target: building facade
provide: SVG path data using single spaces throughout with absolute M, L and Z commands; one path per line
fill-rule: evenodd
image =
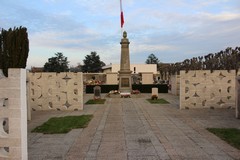
M 157 64 L 130 64 L 130 69 L 132 72 L 132 74 L 137 74 L 147 72 L 149 73 L 150 72 L 154 74 L 155 74 L 159 73 L 157 71 Z M 103 67 L 102 66 L 103 73 L 117 73 L 120 69 L 120 64 L 111 64 L 107 65 Z

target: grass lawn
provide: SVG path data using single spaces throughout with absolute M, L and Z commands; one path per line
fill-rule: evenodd
M 67 133 L 73 129 L 79 128 L 83 128 L 87 127 L 88 124 L 93 117 L 93 115 L 82 115 L 80 116 L 71 116 L 59 117 L 55 117 L 51 118 L 46 122 L 32 130 L 32 132 L 35 132 L 47 134 L 56 134 Z
M 151 100 L 153 99 L 147 99 L 147 101 L 148 101 L 152 104 L 169 104 L 169 102 L 164 99 L 160 98 L 162 99 L 157 99 Z
M 88 100 L 85 104 L 104 104 L 106 100 L 107 99 L 92 99 Z
M 236 148 L 240 150 L 240 130 L 235 128 L 207 128 L 207 130 L 211 132 L 217 136 L 231 145 Z

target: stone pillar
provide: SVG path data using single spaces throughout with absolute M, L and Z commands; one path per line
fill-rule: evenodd
M 26 69 L 8 69 L 8 77 L 0 77 L 0 159 L 12 159 L 26 160 L 28 159 L 27 144 L 27 115 L 26 92 Z
M 158 95 L 158 88 L 152 88 L 152 97 L 153 99 L 153 95 L 157 100 L 159 96 Z
M 176 95 L 178 96 L 180 93 L 180 75 L 171 75 L 170 79 L 171 89 L 171 94 Z
M 123 33 L 123 37 L 120 43 L 121 45 L 121 59 L 120 63 L 119 80 L 119 91 L 122 92 L 130 92 L 131 94 L 132 88 L 131 75 L 132 71 L 130 69 L 130 62 L 129 49 L 129 45 L 130 43 L 128 39 L 127 38 L 127 33 L 125 30 Z
M 237 76 L 236 79 L 236 118 L 240 119 L 240 76 Z

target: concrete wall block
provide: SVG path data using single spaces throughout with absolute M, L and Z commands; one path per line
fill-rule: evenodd
M 226 71 L 215 71 L 212 73 L 209 71 L 190 71 L 187 73 L 181 70 L 180 75 L 180 106 L 189 105 L 191 109 L 192 108 L 207 108 L 205 107 L 227 108 L 232 105 L 233 101 L 235 101 L 235 95 L 234 90 L 235 86 L 234 82 L 235 76 L 235 72 L 233 71 L 228 72 Z
M 10 151 L 9 150 L 9 155 L 12 159 L 16 160 L 20 158 L 16 155 L 21 153 L 21 148 L 19 147 L 12 147 Z
M 8 78 L 4 78 L 0 79 L 0 99 L 2 98 L 7 99 L 7 104 L 4 109 L 1 109 L 0 120 L 7 119 L 7 128 L 5 124 L 4 129 L 1 125 L 0 127 L 0 159 L 4 157 L 8 159 L 12 159 L 16 158 L 21 159 L 27 159 L 27 122 L 26 99 L 26 69 L 8 69 Z M 18 148 L 18 152 L 12 152 L 14 148 Z M 9 151 L 5 150 L 4 147 L 7 147 Z
M 175 95 L 179 95 L 180 93 L 180 76 L 178 75 L 172 75 L 170 78 L 171 90 L 171 94 Z
M 20 118 L 21 116 L 20 109 L 19 111 L 19 106 L 18 104 L 18 109 L 16 105 L 15 109 L 9 108 L 7 108 L 1 111 L 4 111 L 2 113 L 4 117 L 4 115 L 8 117 Z
M 11 138 L 11 140 L 10 142 L 8 138 L 2 138 L 0 142 L 0 148 L 3 147 L 10 147 L 12 149 L 16 147 L 20 147 L 21 143 L 21 139 L 17 138 Z
M 106 84 L 118 84 L 118 73 L 107 73 L 106 82 Z
M 152 88 L 152 96 L 155 95 L 158 97 L 158 88 Z
M 29 74 L 30 86 L 30 92 L 29 96 L 30 102 L 31 107 L 35 110 L 68 110 L 77 109 L 71 106 L 76 105 L 74 106 L 79 105 L 78 108 L 79 110 L 83 108 L 83 103 L 79 103 L 84 100 L 83 99 L 83 78 L 82 73 L 77 73 L 66 72 L 62 73 L 48 73 L 36 74 L 37 78 L 35 78 L 33 74 Z
M 153 73 L 142 73 L 142 84 L 153 84 Z
M 5 98 L 10 98 L 8 99 L 12 98 L 19 97 L 20 89 L 15 89 L 17 88 L 11 89 L 10 89 L 4 88 L 6 89 L 1 89 L 0 96 L 0 97 Z
M 1 79 L 2 86 L 1 84 L 0 89 L 9 89 L 9 87 L 14 88 L 18 88 L 20 84 L 19 79 L 14 78 L 16 79 L 3 78 L 5 79 Z M 8 85 L 11 84 L 11 86 Z

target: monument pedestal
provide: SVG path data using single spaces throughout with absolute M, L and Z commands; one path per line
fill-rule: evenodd
M 122 92 L 127 93 L 127 92 L 131 93 L 132 89 L 131 76 L 131 72 L 133 71 L 123 72 L 119 71 L 119 90 L 122 94 Z
M 132 89 L 132 85 L 131 76 L 132 71 L 130 70 L 130 66 L 129 49 L 129 45 L 130 43 L 127 38 L 127 33 L 125 30 L 123 33 L 123 37 L 120 43 L 121 45 L 121 60 L 120 64 L 119 79 L 119 91 L 122 93 L 131 93 Z

